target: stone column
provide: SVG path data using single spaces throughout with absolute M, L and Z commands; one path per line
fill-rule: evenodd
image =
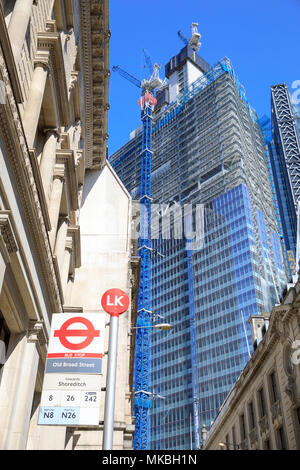
M 5 450 L 25 450 L 27 445 L 27 441 L 29 430 L 31 412 L 37 374 L 39 359 L 39 346 L 46 343 L 46 338 L 42 323 L 38 321 L 33 321 L 30 325 L 27 333 L 16 337 L 16 345 L 9 344 L 8 359 L 4 367 L 5 380 L 10 386 L 10 390 L 7 390 L 9 399 L 5 406 L 11 409 L 10 413 L 4 446 Z
M 45 89 L 48 72 L 48 66 L 44 63 L 40 62 L 35 64 L 35 69 L 33 75 L 28 98 L 22 120 L 26 138 L 27 142 L 29 148 L 33 148 L 34 141 L 36 133 L 38 122 L 40 115 L 43 98 Z
M 57 129 L 45 129 L 46 135 L 46 140 L 43 149 L 40 166 L 40 171 L 47 203 L 48 203 L 50 196 L 54 168 L 56 161 L 56 154 L 57 142 L 59 138 L 59 134 Z
M 17 395 L 19 383 L 19 378 L 21 374 L 21 366 L 25 351 L 26 337 L 25 333 L 19 334 L 11 334 L 6 357 L 6 361 L 2 372 L 0 392 L 0 448 L 3 450 L 7 448 L 7 442 L 9 438 L 9 434 L 11 431 L 11 420 L 13 416 L 15 404 L 17 400 Z
M 16 64 L 19 62 L 21 55 L 22 49 L 24 42 L 31 14 L 33 0 L 16 0 L 16 1 L 9 24 L 8 29 L 9 36 Z
M 54 174 L 52 188 L 51 195 L 49 203 L 49 215 L 52 229 L 49 234 L 50 245 L 53 251 L 54 248 L 58 222 L 62 194 L 64 182 L 64 178 L 63 173 L 59 174 Z
M 54 254 L 56 255 L 58 263 L 61 278 L 62 280 L 63 267 L 64 257 L 65 253 L 66 239 L 69 220 L 68 217 L 61 217 L 59 220 L 58 225 L 58 229 L 57 233 L 55 246 L 54 250 Z

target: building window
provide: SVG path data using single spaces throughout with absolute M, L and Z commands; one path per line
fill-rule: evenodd
M 242 440 L 246 439 L 246 435 L 245 418 L 243 413 L 240 417 L 240 426 L 241 440 Z
M 300 439 L 300 406 L 295 410 L 296 412 L 296 427 L 295 432 L 296 430 L 296 434 L 298 437 L 298 442 Z
M 270 375 L 269 377 L 271 397 L 271 403 L 275 403 L 279 398 L 277 383 L 276 375 L 274 370 Z
M 294 366 L 291 360 L 292 354 L 291 344 L 288 342 L 287 342 L 284 347 L 283 352 L 283 362 L 284 370 L 287 376 L 289 376 L 293 374 Z
M 263 386 L 258 392 L 259 401 L 260 411 L 260 416 L 261 418 L 265 416 L 266 414 L 266 409 L 265 402 L 264 391 Z
M 0 310 L 0 380 L 1 382 L 2 371 L 5 363 L 6 357 L 6 353 L 10 336 L 10 333 L 8 327 L 2 314 Z
M 298 420 L 298 424 L 300 427 L 300 406 L 299 406 L 296 411 Z
M 281 427 L 277 429 L 277 441 L 279 450 L 285 450 L 287 449 L 285 439 L 283 428 L 284 427 Z
M 263 442 L 263 449 L 266 450 L 271 450 L 270 444 L 270 440 L 266 440 L 264 441 Z
M 235 450 L 236 446 L 236 437 L 235 426 L 233 426 L 232 431 L 232 442 Z
M 249 429 L 253 429 L 255 426 L 255 420 L 254 409 L 253 402 L 250 402 L 248 406 L 249 416 Z

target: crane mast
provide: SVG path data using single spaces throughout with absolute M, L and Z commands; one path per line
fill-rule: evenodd
M 138 254 L 141 260 L 138 299 L 136 340 L 135 345 L 134 378 L 134 385 L 135 395 L 134 404 L 135 430 L 133 447 L 137 450 L 149 450 L 150 432 L 150 410 L 152 406 L 152 394 L 149 389 L 150 385 L 150 333 L 152 322 L 151 279 L 152 261 L 151 222 L 151 173 L 152 151 L 152 131 L 153 111 L 157 101 L 154 95 L 154 90 L 163 87 L 166 83 L 159 78 L 160 67 L 157 63 L 153 65 L 148 53 L 143 49 L 144 56 L 151 75 L 149 79 L 139 80 L 122 69 L 118 66 L 111 67 L 113 71 L 117 71 L 122 76 L 138 87 L 142 89 L 141 97 L 138 102 L 141 108 L 142 134 L 141 167 L 140 198 L 140 226 Z M 191 250 L 187 249 L 188 272 L 189 282 L 191 348 L 192 364 L 194 435 L 195 449 L 200 448 L 199 407 L 199 397 L 196 342 L 193 288 L 193 277 L 192 254 Z M 184 43 L 192 48 L 196 52 L 201 46 L 200 40 L 201 36 L 198 32 L 198 23 L 192 23 L 192 34 L 189 41 L 179 30 L 178 35 Z
M 138 253 L 141 259 L 139 290 L 138 297 L 137 327 L 142 327 L 137 329 L 135 352 L 135 362 L 134 385 L 135 392 L 142 391 L 139 395 L 135 394 L 134 410 L 135 420 L 134 449 L 144 450 L 149 448 L 150 428 L 150 416 L 149 411 L 151 407 L 152 401 L 149 394 L 150 376 L 150 328 L 152 320 L 151 289 L 151 270 L 152 266 L 151 257 L 152 246 L 151 245 L 151 172 L 152 150 L 152 114 L 156 101 L 153 95 L 150 91 L 146 90 L 139 101 L 141 107 L 142 133 L 141 170 L 140 197 L 140 232 Z
M 135 397 L 134 404 L 135 430 L 133 447 L 138 450 L 145 450 L 149 448 L 150 430 L 150 409 L 152 405 L 150 386 L 150 329 L 152 322 L 151 285 L 152 254 L 151 231 L 151 172 L 152 150 L 152 114 L 157 101 L 153 91 L 163 85 L 163 81 L 159 77 L 160 66 L 156 63 L 152 66 L 150 58 L 144 50 L 145 57 L 151 74 L 150 78 L 140 81 L 116 65 L 112 69 L 138 87 L 143 89 L 138 103 L 141 108 L 142 134 L 141 169 L 140 194 L 140 226 L 138 254 L 141 260 L 138 299 L 136 340 L 135 345 L 134 380 Z

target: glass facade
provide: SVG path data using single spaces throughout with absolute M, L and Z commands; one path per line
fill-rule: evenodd
M 258 313 L 259 290 L 255 283 L 255 240 L 248 189 L 242 184 L 213 199 L 212 209 L 206 217 L 205 232 L 205 242 L 202 249 L 194 253 L 193 257 L 194 269 L 194 281 L 196 312 L 197 354 L 200 396 L 200 411 L 201 423 L 208 425 L 215 417 L 229 390 L 241 371 L 248 359 L 248 346 L 251 342 L 249 328 L 242 322 L 251 314 Z
M 151 449 L 195 449 L 202 425 L 210 426 L 225 398 L 248 360 L 251 349 L 251 339 L 248 316 L 271 310 L 287 281 L 268 171 L 264 144 L 258 124 L 228 59 L 215 65 L 179 96 L 178 101 L 154 113 L 153 134 L 152 180 L 153 207 L 160 215 L 152 229 L 154 255 L 152 261 L 152 307 L 155 321 L 161 318 L 173 326 L 169 332 L 153 332 L 151 342 L 151 383 L 153 391 L 166 398 L 153 400 L 151 412 Z M 110 161 L 134 199 L 139 197 L 141 135 L 137 133 L 128 143 L 110 157 Z M 201 243 L 186 243 L 193 235 L 185 233 L 188 225 L 197 235 L 194 239 Z M 197 232 L 198 221 L 196 214 L 198 206 L 202 208 L 201 231 Z M 166 214 L 170 217 L 170 231 L 162 229 Z M 185 216 L 186 208 L 193 208 L 189 225 Z
M 268 153 L 270 160 L 275 191 L 280 217 L 280 221 L 282 229 L 290 274 L 295 274 L 296 270 L 295 261 L 296 254 L 297 220 L 296 216 L 297 210 L 297 203 L 300 199 L 300 179 L 299 175 L 300 169 L 300 141 L 297 127 L 298 123 L 297 117 L 292 110 L 292 106 L 289 92 L 286 84 L 271 86 L 271 114 L 272 134 L 267 140 Z

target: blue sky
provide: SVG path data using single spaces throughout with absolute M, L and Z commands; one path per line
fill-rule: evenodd
M 164 79 L 164 67 L 171 57 L 177 54 L 184 45 L 176 33 L 179 29 L 190 38 L 191 22 L 198 22 L 202 45 L 198 53 L 212 65 L 225 56 L 230 58 L 241 83 L 245 86 L 248 101 L 257 111 L 258 115 L 270 114 L 270 85 L 286 82 L 290 89 L 293 81 L 300 80 L 300 0 L 161 0 L 152 0 L 145 2 L 138 0 L 109 0 L 109 9 L 111 37 L 110 42 L 110 70 L 113 65 L 118 65 L 139 79 L 149 76 L 142 49 L 146 49 L 154 62 L 161 64 L 160 76 Z M 129 140 L 129 133 L 140 125 L 140 112 L 137 102 L 140 95 L 140 90 L 115 72 L 111 72 L 109 87 L 109 101 L 110 105 L 108 127 L 108 150 L 110 155 Z

